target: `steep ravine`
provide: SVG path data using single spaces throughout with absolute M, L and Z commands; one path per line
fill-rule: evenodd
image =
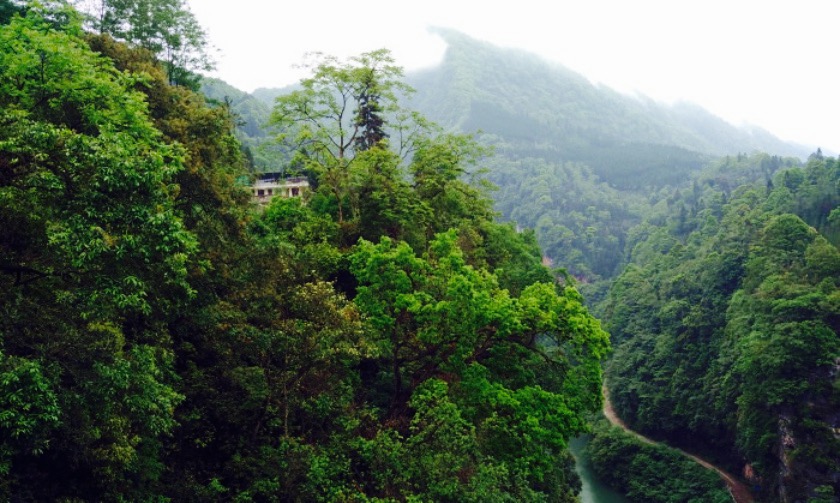
M 695 461 L 705 468 L 713 470 L 719 474 L 726 484 L 735 503 L 750 503 L 754 502 L 752 495 L 747 486 L 725 470 L 697 456 L 678 448 L 674 448 L 683 455 Z M 656 444 L 659 443 L 629 428 L 626 424 L 616 413 L 609 399 L 609 391 L 605 385 L 602 389 L 604 398 L 603 405 L 603 413 L 609 422 L 614 425 L 633 435 L 643 442 L 650 444 Z

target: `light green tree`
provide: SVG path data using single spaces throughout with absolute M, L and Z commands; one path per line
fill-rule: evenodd
M 165 65 L 170 83 L 182 85 L 197 89 L 198 79 L 194 72 L 209 70 L 214 66 L 208 52 L 208 43 L 205 31 L 200 25 L 184 0 L 77 0 L 73 3 L 87 14 L 89 22 L 94 31 L 148 50 L 157 56 Z
M 312 71 L 312 76 L 299 82 L 302 88 L 277 98 L 270 122 L 277 130 L 277 141 L 295 157 L 295 162 L 317 175 L 321 183 L 336 201 L 338 219 L 340 223 L 346 218 L 344 204 L 351 191 L 354 163 L 357 154 L 378 145 L 387 139 L 387 122 L 401 113 L 398 101 L 399 95 L 412 92 L 401 80 L 403 73 L 387 50 L 381 49 L 342 61 L 319 53 L 310 54 L 305 66 Z
M 435 236 L 426 255 L 419 258 L 408 245 L 384 238 L 376 245 L 362 240 L 350 260 L 359 285 L 355 302 L 371 324 L 377 358 L 368 362 L 380 384 L 390 387 L 388 396 L 374 399 L 386 414 L 385 424 L 398 419 L 408 405 L 418 412 L 408 431 L 381 432 L 394 450 L 393 441 L 404 437 L 405 444 L 392 453 L 407 472 L 438 478 L 424 487 L 435 487 L 442 493 L 427 493 L 427 497 L 460 499 L 469 494 L 470 476 L 465 487 L 454 480 L 462 473 L 505 471 L 499 490 L 527 500 L 540 493 L 555 495 L 567 490 L 562 460 L 568 439 L 586 429 L 585 415 L 600 408 L 601 362 L 609 350 L 608 336 L 584 307 L 576 290 L 538 282 L 525 288 L 517 299 L 501 288 L 494 274 L 468 266 L 454 230 Z M 418 451 L 413 443 L 428 437 L 423 443 L 442 440 L 452 434 L 446 445 L 475 445 L 473 457 L 446 448 Z M 427 414 L 443 414 L 447 422 L 423 417 Z M 405 494 L 409 486 L 389 489 Z M 455 490 L 467 491 L 459 497 L 453 495 Z

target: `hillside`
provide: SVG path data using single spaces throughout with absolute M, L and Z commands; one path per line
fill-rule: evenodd
M 484 162 L 489 180 L 501 188 L 493 197 L 503 217 L 535 230 L 547 257 L 586 283 L 614 276 L 624 261 L 626 233 L 639 222 L 651 195 L 668 186 L 678 186 L 718 156 L 756 151 L 803 158 L 810 152 L 802 147 L 785 143 L 763 130 L 737 128 L 692 104 L 663 105 L 646 98 L 623 95 L 600 85 L 596 86 L 577 73 L 522 51 L 495 47 L 453 31 L 438 30 L 450 46 L 440 66 L 407 75 L 407 80 L 417 91 L 407 105 L 449 129 L 471 132 L 482 131 L 481 140 L 493 146 L 497 155 Z M 253 123 L 264 123 L 276 98 L 292 88 L 258 89 L 246 96 L 216 83 L 202 88 L 212 99 L 223 100 L 229 91 L 232 109 L 249 129 Z M 257 170 L 274 170 L 282 159 L 266 148 L 264 140 L 248 129 L 245 144 L 250 146 Z
M 837 336 L 840 307 L 837 205 L 840 201 L 837 189 L 840 163 L 815 153 L 804 167 L 783 167 L 772 177 L 766 174 L 775 161 L 763 155 L 730 159 L 706 169 L 693 185 L 673 195 L 632 232 L 630 263 L 612 284 L 601 313 L 616 348 L 606 374 L 616 411 L 636 430 L 716 457 L 734 472 L 746 476 L 762 501 L 833 501 L 840 471 L 840 441 L 836 436 L 840 398 L 840 340 Z M 724 177 L 741 173 L 728 184 Z
M 388 54 L 346 73 L 320 67 L 342 80 L 309 86 L 297 115 L 285 115 L 299 148 L 293 153 L 316 179 L 305 199 L 279 197 L 259 206 L 236 180 L 248 174 L 230 109 L 254 102 L 216 83 L 229 99 L 213 104 L 171 78 L 190 70 L 166 65 L 145 49 L 83 30 L 80 17 L 60 2 L 19 7 L 19 15 L 0 19 L 0 235 L 0 501 L 230 501 L 251 502 L 324 501 L 574 501 L 580 486 L 566 445 L 586 429 L 586 417 L 600 408 L 601 362 L 610 349 L 608 337 L 572 285 L 556 285 L 532 234 L 498 221 L 486 194 L 463 177 L 482 148 L 470 137 L 433 131 L 421 138 L 408 165 L 387 143 L 376 141 L 379 109 L 368 102 L 366 121 L 357 128 L 369 142 L 335 154 L 327 149 L 337 144 L 332 95 L 367 76 L 383 90 L 380 64 Z M 364 106 L 357 98 L 335 106 L 348 111 Z M 190 21 L 187 11 L 163 12 Z M 128 5 L 147 15 L 147 3 Z
M 442 63 L 436 67 L 407 75 L 407 81 L 418 91 L 409 105 L 446 127 L 469 132 L 479 130 L 492 137 L 494 143 L 504 147 L 498 150 L 513 157 L 537 157 L 552 161 L 582 162 L 592 167 L 597 174 L 614 185 L 640 189 L 643 183 L 672 183 L 685 180 L 684 172 L 698 170 L 712 157 L 756 151 L 785 156 L 806 157 L 814 148 L 787 143 L 759 128 L 737 128 L 696 105 L 684 103 L 668 106 L 644 97 L 624 95 L 603 86 L 594 85 L 580 74 L 521 50 L 500 48 L 454 31 L 439 29 L 438 33 L 447 41 L 448 49 Z M 274 99 L 289 90 L 260 88 L 252 95 L 270 107 Z M 651 175 L 667 172 L 666 178 Z
M 837 163 L 814 154 L 803 168 L 801 160 L 811 152 L 805 147 L 789 144 L 758 128 L 737 128 L 697 106 L 684 103 L 667 106 L 642 97 L 627 96 L 594 84 L 572 71 L 521 51 L 497 48 L 451 31 L 440 31 L 450 46 L 440 66 L 408 76 L 417 93 L 409 105 L 452 131 L 481 131 L 480 140 L 495 147 L 496 155 L 482 161 L 488 179 L 500 188 L 493 196 L 497 211 L 523 228 L 533 228 L 545 257 L 574 276 L 590 304 L 596 306 L 618 346 L 609 373 L 619 411 L 635 426 L 658 437 L 705 452 L 738 473 L 747 474 L 763 498 L 833 497 L 837 472 L 836 441 L 830 430 L 837 425 L 837 282 L 837 253 L 822 238 L 837 242 L 837 221 L 829 217 L 836 204 Z M 285 89 L 260 89 L 253 94 L 268 110 Z M 787 240 L 799 244 L 789 251 Z
M 645 184 L 677 183 L 684 180 L 684 172 L 699 169 L 710 157 L 759 150 L 777 155 L 805 157 L 813 150 L 786 143 L 761 130 L 737 128 L 699 107 L 690 104 L 664 105 L 643 97 L 623 95 L 603 86 L 596 86 L 577 73 L 519 50 L 498 48 L 450 30 L 438 30 L 449 46 L 441 66 L 409 76 L 409 81 L 417 88 L 416 107 L 435 121 L 467 131 L 480 130 L 500 138 L 505 145 L 504 151 L 514 157 L 541 157 L 547 160 L 580 162 L 590 165 L 597 174 L 614 185 L 640 189 Z

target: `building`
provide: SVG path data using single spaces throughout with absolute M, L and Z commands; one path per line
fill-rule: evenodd
M 284 177 L 279 173 L 264 173 L 256 180 L 252 186 L 252 193 L 255 201 L 261 204 L 268 204 L 273 197 L 282 197 L 287 198 L 302 197 L 308 192 L 309 188 L 308 180 L 304 177 L 294 177 L 288 178 Z

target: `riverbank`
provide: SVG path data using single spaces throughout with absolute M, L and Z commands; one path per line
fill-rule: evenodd
M 590 437 L 586 435 L 574 439 L 570 442 L 569 449 L 576 461 L 575 466 L 576 471 L 581 481 L 582 487 L 579 496 L 581 503 L 630 503 L 630 500 L 601 481 L 594 472 L 590 461 L 586 452 L 586 447 Z
M 706 468 L 715 471 L 725 482 L 735 503 L 754 503 L 752 495 L 747 486 L 725 470 L 695 455 L 678 448 L 673 448 L 677 451 Z M 610 423 L 633 435 L 641 441 L 654 446 L 659 443 L 629 428 L 626 424 L 616 413 L 609 398 L 609 391 L 605 385 L 602 389 L 603 397 L 603 414 Z

